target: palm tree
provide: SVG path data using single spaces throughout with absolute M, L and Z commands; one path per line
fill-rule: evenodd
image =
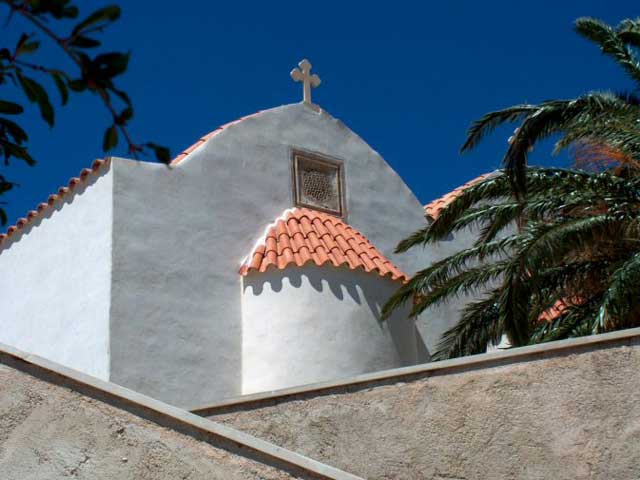
M 409 300 L 413 300 L 412 317 L 459 294 L 474 294 L 477 299 L 466 305 L 456 326 L 445 333 L 433 358 L 442 359 L 484 352 L 489 344 L 497 344 L 505 334 L 511 345 L 517 346 L 631 327 L 640 325 L 640 195 L 640 103 L 634 95 L 594 92 L 572 100 L 554 100 L 535 105 L 520 105 L 488 114 L 472 125 L 462 151 L 470 150 L 487 134 L 505 122 L 520 122 L 504 158 L 504 169 L 468 188 L 442 211 L 436 220 L 400 243 L 397 252 L 439 241 L 464 227 L 479 226 L 478 237 L 473 246 L 440 261 L 419 272 L 390 299 L 382 311 L 386 315 Z M 640 46 L 640 20 L 625 20 L 615 29 L 595 19 L 581 18 L 576 23 L 577 32 L 600 45 L 603 53 L 612 56 L 640 86 L 640 66 L 632 49 Z M 560 135 L 556 151 L 574 145 L 577 170 L 527 167 L 527 154 L 536 143 L 554 134 Z
M 463 152 L 470 150 L 499 125 L 509 122 L 520 122 L 503 160 L 504 168 L 514 182 L 514 193 L 519 197 L 526 193 L 525 171 L 527 163 L 527 155 L 536 143 L 553 135 L 562 135 L 556 144 L 555 152 L 567 147 L 578 145 L 583 152 L 593 146 L 596 152 L 613 153 L 615 160 L 637 167 L 640 156 L 640 101 L 637 96 L 628 93 L 592 92 L 574 99 L 545 101 L 537 105 L 524 104 L 489 113 L 473 124 L 468 133 L 467 139 L 462 148 Z M 579 18 L 575 24 L 576 32 L 599 45 L 603 54 L 611 56 L 626 72 L 640 89 L 640 64 L 633 49 L 640 48 L 640 19 L 622 21 L 615 29 L 596 19 L 590 18 Z

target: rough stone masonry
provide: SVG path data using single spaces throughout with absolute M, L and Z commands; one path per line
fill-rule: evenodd
M 245 480 L 254 479 L 277 480 L 301 478 L 278 469 L 226 451 L 166 428 L 161 427 L 127 412 L 59 386 L 39 380 L 15 369 L 0 364 L 0 479 L 5 480 L 100 479 L 137 480 Z
M 579 346 L 581 339 L 566 342 L 567 347 L 545 354 L 543 348 L 527 357 L 439 372 L 436 367 L 421 377 L 398 376 L 359 385 L 346 384 L 289 395 L 281 394 L 243 405 L 240 398 L 237 404 L 208 409 L 210 418 L 368 479 L 602 479 L 637 480 L 640 476 L 640 328 L 634 336 L 608 344 Z

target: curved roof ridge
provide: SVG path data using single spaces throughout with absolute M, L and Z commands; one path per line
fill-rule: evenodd
M 374 247 L 365 236 L 339 218 L 323 212 L 306 208 L 291 208 L 286 210 L 267 226 L 264 233 L 256 243 L 248 255 L 242 262 L 239 273 L 244 276 L 253 271 L 264 272 L 271 268 L 282 270 L 291 265 L 300 267 L 311 262 L 318 266 L 330 264 L 336 267 L 345 266 L 352 270 L 360 269 L 366 272 L 376 272 L 381 276 L 405 282 L 409 280 L 409 276 L 403 272 Z
M 462 194 L 466 189 L 495 174 L 495 172 L 489 172 L 475 178 L 456 188 L 443 196 L 432 201 L 424 206 L 425 215 L 434 220 L 438 218 L 440 212 L 454 200 Z
M 57 201 L 62 200 L 71 195 L 78 185 L 85 182 L 89 175 L 96 173 L 102 168 L 110 163 L 110 157 L 103 159 L 96 159 L 92 164 L 90 168 L 84 168 L 80 173 L 78 177 L 72 177 L 66 186 L 61 186 L 58 190 L 57 194 L 52 194 L 48 197 L 47 201 L 39 204 L 36 209 L 28 212 L 27 216 L 17 220 L 15 225 L 8 226 L 6 233 L 0 234 L 0 251 L 7 245 L 9 240 L 14 236 L 14 234 L 24 228 L 36 218 L 41 216 L 50 208 L 54 206 Z
M 247 115 L 222 125 L 198 139 L 198 140 L 180 153 L 170 162 L 169 166 L 175 166 L 182 162 L 186 157 L 209 140 L 228 128 L 229 127 L 240 123 L 247 119 L 252 118 L 266 111 L 267 110 L 261 110 L 251 114 Z

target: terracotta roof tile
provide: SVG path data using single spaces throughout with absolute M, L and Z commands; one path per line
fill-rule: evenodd
M 541 322 L 552 322 L 557 319 L 572 305 L 579 305 L 585 302 L 585 298 L 576 296 L 569 299 L 560 299 L 555 302 L 553 306 L 543 312 L 537 319 Z
M 425 214 L 433 219 L 437 219 L 442 209 L 443 209 L 459 196 L 468 188 L 493 175 L 493 173 L 489 173 L 480 176 L 458 187 L 452 191 L 439 198 L 432 201 L 424 206 Z
M 67 186 L 60 187 L 57 194 L 51 194 L 48 198 L 46 203 L 40 203 L 35 210 L 30 211 L 25 218 L 21 218 L 16 221 L 16 224 L 8 227 L 6 233 L 0 234 L 0 250 L 5 246 L 14 234 L 25 227 L 35 219 L 42 215 L 45 211 L 52 207 L 57 201 L 62 200 L 71 193 L 72 193 L 77 186 L 88 178 L 90 174 L 98 172 L 101 168 L 109 163 L 109 158 L 105 159 L 98 159 L 94 161 L 91 167 L 83 169 L 80 174 L 80 178 L 74 177 L 70 179 Z
M 549 323 L 559 318 L 567 307 L 566 303 L 562 300 L 558 300 L 554 305 L 540 314 L 537 320 L 542 323 Z
M 361 269 L 367 272 L 374 272 L 384 277 L 389 277 L 394 280 L 408 281 L 409 277 L 387 259 L 362 235 L 339 218 L 323 212 L 305 208 L 289 209 L 268 228 L 263 238 L 259 241 L 240 268 L 240 274 L 244 276 L 253 271 L 263 272 L 272 266 L 282 270 L 290 265 L 302 266 L 312 260 L 318 267 L 329 263 L 335 266 L 346 266 L 351 269 Z

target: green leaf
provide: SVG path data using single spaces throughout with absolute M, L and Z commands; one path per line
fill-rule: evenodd
M 18 78 L 21 86 L 28 99 L 32 102 L 35 102 L 37 98 L 39 90 L 38 87 L 43 88 L 34 81 L 25 76 L 18 72 Z
M 71 0 L 30 0 L 27 2 L 22 2 L 28 5 L 31 13 L 41 18 L 45 17 L 45 14 L 49 14 L 56 19 L 69 18 L 76 18 L 78 14 L 78 7 L 69 4 Z
M 51 75 L 61 96 L 62 105 L 66 105 L 68 101 L 68 89 L 63 77 L 60 73 L 56 72 L 52 72 Z
M 39 47 L 41 42 L 37 41 L 32 41 L 34 42 L 25 43 L 21 49 L 21 53 L 32 53 L 36 51 Z
M 94 48 L 100 46 L 101 42 L 91 38 L 84 36 L 74 36 L 68 44 L 71 46 L 81 48 Z
M 26 148 L 12 143 L 7 141 L 0 140 L 0 147 L 4 152 L 5 159 L 12 156 L 23 160 L 30 166 L 35 165 L 35 161 L 28 152 Z
M 108 128 L 105 132 L 103 140 L 103 151 L 107 152 L 116 146 L 118 142 L 118 137 L 117 126 L 114 124 Z
M 116 123 L 119 125 L 125 125 L 133 116 L 133 108 L 131 107 L 126 107 L 120 114 L 116 119 Z
M 49 100 L 47 95 L 46 97 L 39 99 L 38 103 L 40 110 L 42 118 L 48 123 L 51 128 L 54 124 L 54 118 L 55 116 L 53 108 Z
M 14 122 L 10 120 L 0 117 L 0 124 L 6 131 L 10 135 L 11 135 L 16 143 L 20 144 L 28 140 L 28 136 L 24 130 L 20 126 Z
M 72 33 L 74 36 L 86 29 L 95 25 L 101 22 L 112 22 L 118 19 L 120 15 L 120 7 L 113 5 L 111 5 L 98 10 L 89 15 L 86 19 L 82 21 L 73 29 Z
M 34 41 L 30 42 L 29 40 L 31 36 L 26 34 L 22 34 L 17 44 L 15 52 L 15 56 L 17 57 L 25 53 L 33 53 L 38 49 L 40 45 L 40 41 Z
M 162 163 L 167 164 L 171 162 L 170 150 L 166 147 L 150 142 L 145 145 L 153 150 L 157 160 Z
M 81 92 L 85 91 L 88 87 L 88 86 L 87 82 L 83 79 L 78 79 L 74 80 L 71 80 L 68 84 L 69 88 L 73 91 L 77 92 Z
M 77 18 L 79 11 L 78 7 L 74 6 L 68 6 L 63 9 L 62 16 L 66 18 Z
M 4 176 L 0 175 L 0 195 L 1 195 L 11 190 L 12 190 L 15 185 L 15 184 L 6 180 Z M 0 203 L 4 203 L 5 202 L 0 202 Z
M 49 100 L 46 90 L 37 82 L 19 73 L 17 73 L 18 79 L 22 88 L 29 100 L 38 104 L 43 119 L 52 127 L 54 123 L 54 111 Z
M 24 110 L 22 106 L 18 104 L 12 102 L 0 100 L 0 113 L 14 115 L 22 113 Z
M 109 53 L 98 55 L 92 62 L 100 71 L 101 76 L 111 78 L 121 74 L 126 70 L 131 55 L 128 53 L 111 52 Z
M 130 98 L 127 93 L 121 90 L 119 90 L 115 88 L 111 88 L 111 91 L 114 93 L 125 102 L 128 106 L 132 106 L 132 103 Z

